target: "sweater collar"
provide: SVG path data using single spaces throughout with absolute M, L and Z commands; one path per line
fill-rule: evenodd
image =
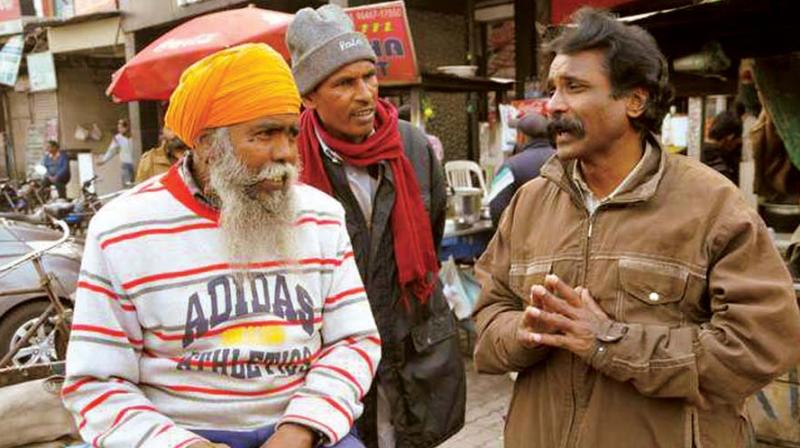
M 218 223 L 219 216 L 219 212 L 203 195 L 191 171 L 191 153 L 180 163 L 173 165 L 167 173 L 161 180 L 167 190 L 183 205 L 198 215 Z

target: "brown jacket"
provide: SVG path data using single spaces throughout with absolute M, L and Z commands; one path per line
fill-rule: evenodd
M 154 176 L 167 172 L 174 163 L 182 157 L 183 152 L 174 156 L 168 153 L 164 142 L 159 146 L 151 149 L 143 154 L 140 159 L 135 179 L 135 183 L 140 183 Z
M 656 150 L 646 157 L 638 174 L 620 193 L 590 216 L 571 178 L 573 164 L 551 159 L 542 170 L 542 177 L 527 183 L 513 199 L 491 244 L 476 266 L 483 288 L 475 313 L 478 335 L 474 360 L 479 371 L 487 373 L 519 371 L 505 429 L 505 446 L 532 448 L 584 447 L 601 448 L 679 447 L 726 448 L 747 446 L 751 431 L 742 410 L 745 399 L 797 361 L 800 347 L 800 315 L 788 273 L 761 219 L 745 202 L 733 184 L 697 161 Z M 533 284 L 540 284 L 550 271 L 574 286 L 585 285 L 613 320 L 623 323 L 628 330 L 617 342 L 604 343 L 589 365 L 563 349 L 525 349 L 516 343 L 515 334 L 523 305 Z

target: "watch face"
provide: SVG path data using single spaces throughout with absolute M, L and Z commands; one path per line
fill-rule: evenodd
M 601 334 L 597 335 L 597 339 L 604 342 L 615 342 L 620 340 L 628 331 L 628 327 L 621 323 L 617 322 L 610 322 Z
M 317 430 L 313 430 L 313 431 L 315 435 L 315 440 L 314 447 L 319 447 L 323 446 L 326 439 L 326 438 L 323 433 Z

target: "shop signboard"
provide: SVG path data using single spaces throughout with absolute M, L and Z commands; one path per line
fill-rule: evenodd
M 21 11 L 20 7 L 19 0 L 0 0 L 0 22 L 18 19 L 21 17 Z
M 51 52 L 40 52 L 27 55 L 27 62 L 30 84 L 30 92 L 36 92 L 54 90 L 57 88 L 57 83 L 53 56 Z
M 21 10 L 19 0 L 0 0 L 0 36 L 15 34 L 19 34 L 23 32 L 23 23 L 21 17 Z
M 77 16 L 102 12 L 117 11 L 117 0 L 74 0 L 73 2 L 74 14 Z
M 356 30 L 366 35 L 377 56 L 377 66 L 379 82 L 383 85 L 418 84 L 421 80 L 404 2 L 399 0 L 385 3 L 349 8 L 346 11 L 353 21 Z
M 23 49 L 24 42 L 22 35 L 15 35 L 9 39 L 0 51 L 0 84 L 10 86 L 14 86 L 17 80 Z
M 637 0 L 553 0 L 551 4 L 551 20 L 553 24 L 558 24 L 567 20 L 571 14 L 583 6 L 589 6 L 604 9 L 612 8 L 626 3 L 630 3 Z

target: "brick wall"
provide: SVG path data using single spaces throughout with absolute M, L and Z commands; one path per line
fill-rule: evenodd
M 420 10 L 409 9 L 408 16 L 418 62 L 422 71 L 434 72 L 437 67 L 445 65 L 465 65 L 466 55 L 466 36 L 467 28 L 464 16 L 445 14 Z M 442 141 L 445 153 L 445 160 L 466 159 L 468 141 L 466 104 L 468 95 L 462 94 L 427 92 L 426 95 L 435 111 L 435 116 L 426 125 L 427 132 L 438 137 Z

